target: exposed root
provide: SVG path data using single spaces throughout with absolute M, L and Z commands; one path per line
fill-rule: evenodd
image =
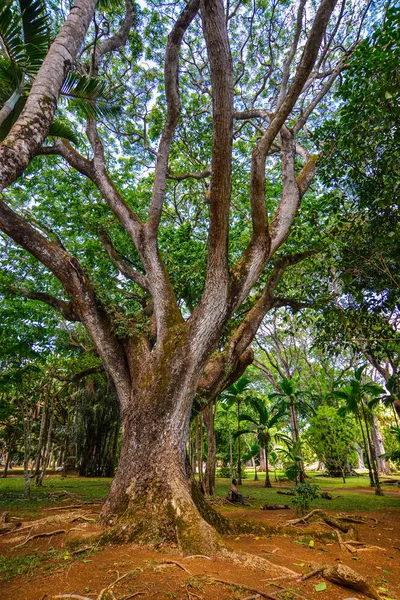
M 319 515 L 323 513 L 322 509 L 315 509 L 306 515 L 299 518 L 290 520 L 285 523 L 284 526 L 292 526 L 296 525 L 300 523 L 306 524 L 313 515 L 319 514 Z
M 333 583 L 358 591 L 375 600 L 380 600 L 380 596 L 376 589 L 362 576 L 358 573 L 346 566 L 339 563 L 338 565 L 325 568 L 322 573 L 324 578 Z
M 321 573 L 324 569 L 328 567 L 330 565 L 325 564 L 321 566 L 314 569 L 310 572 L 304 575 L 297 580 L 298 582 L 302 582 L 311 578 Z
M 71 556 L 79 555 L 80 554 L 89 550 L 91 550 L 95 547 L 91 546 L 86 546 L 84 547 L 71 552 Z
M 28 542 L 38 538 L 45 537 L 49 537 L 55 535 L 61 534 L 62 533 L 66 533 L 66 530 L 62 529 L 58 530 L 56 530 L 52 532 L 46 533 L 42 533 L 36 534 L 32 536 L 28 536 L 24 542 L 14 547 L 15 548 L 19 548 L 23 546 L 28 543 Z
M 340 514 L 335 517 L 339 520 L 351 523 L 362 524 L 367 524 L 367 520 L 366 522 L 361 516 L 355 515 L 346 515 Z M 377 523 L 378 523 L 377 519 L 370 517 L 372 519 Z
M 193 555 L 189 556 L 186 556 L 185 559 L 190 559 L 203 558 L 208 560 L 212 560 L 211 559 L 209 556 L 203 555 Z
M 355 590 L 375 600 L 380 600 L 380 596 L 376 589 L 361 575 L 347 566 L 340 564 L 333 566 L 325 564 L 315 568 L 309 573 L 301 577 L 298 581 L 301 582 L 319 574 L 329 581 L 338 585 Z
M 273 563 L 262 557 L 245 553 L 234 552 L 225 547 L 224 549 L 221 549 L 221 554 L 223 558 L 229 560 L 229 561 L 247 568 L 254 569 L 269 573 L 273 572 L 278 576 L 273 578 L 276 580 L 281 579 L 292 579 L 296 578 L 300 575 L 292 570 L 282 566 Z
M 86 596 L 84 596 L 76 594 L 61 594 L 63 595 L 59 595 L 53 596 L 53 600 L 55 600 L 67 598 L 78 600 L 93 600 L 93 599 Z
M 94 506 L 100 506 L 103 504 L 100 502 L 93 502 L 87 501 L 89 502 L 84 502 L 77 504 L 65 506 L 52 507 L 48 508 L 44 508 L 43 510 L 48 512 L 53 511 L 65 510 L 70 509 L 81 508 L 84 506 L 89 506 L 87 505 Z
M 261 510 L 286 510 L 291 508 L 287 505 L 281 504 L 266 504 L 261 507 Z
M 238 583 L 225 580 L 221 579 L 211 578 L 211 581 L 234 587 L 240 588 L 245 590 L 256 594 L 261 597 L 267 598 L 272 600 L 276 600 L 276 599 L 275 595 L 273 595 L 267 592 Z
M 177 566 L 183 570 L 191 576 L 192 576 L 192 573 L 185 567 L 180 563 L 177 561 L 171 560 L 167 560 L 157 564 L 160 566 L 161 566 L 165 564 L 171 564 Z
M 20 530 L 21 522 L 14 522 L 10 523 L 4 523 L 0 524 L 0 535 L 6 535 L 10 533 L 15 532 L 18 530 Z

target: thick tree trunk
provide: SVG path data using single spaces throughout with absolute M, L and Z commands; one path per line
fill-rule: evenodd
M 106 538 L 121 537 L 125 539 L 137 540 L 156 545 L 163 543 L 177 544 L 184 554 L 211 554 L 222 545 L 216 530 L 205 521 L 193 499 L 186 458 L 186 445 L 188 434 L 190 413 L 195 389 L 189 382 L 181 384 L 169 384 L 167 390 L 159 391 L 161 386 L 158 381 L 155 387 L 151 385 L 134 395 L 130 408 L 122 414 L 123 439 L 118 469 L 101 514 L 101 520 L 104 525 L 113 526 Z M 199 503 L 203 505 L 203 514 L 208 511 L 207 518 L 217 529 L 225 521 L 210 508 L 206 509 L 201 497 Z
M 203 417 L 207 433 L 207 458 L 204 479 L 204 487 L 206 494 L 211 495 L 215 494 L 215 483 L 216 461 L 216 439 L 214 422 L 215 412 L 215 403 L 209 403 L 203 412 Z

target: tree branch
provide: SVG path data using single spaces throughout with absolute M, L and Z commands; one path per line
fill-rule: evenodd
M 49 49 L 48 53 L 36 77 L 24 108 L 21 114 L 0 146 L 0 191 L 12 183 L 26 168 L 39 149 L 48 133 L 53 119 L 58 97 L 66 75 L 75 59 L 78 51 L 83 41 L 95 9 L 96 0 L 76 0 L 67 18 Z
M 133 281 L 146 292 L 150 292 L 147 278 L 142 274 L 131 267 L 128 262 L 116 249 L 113 245 L 110 237 L 105 230 L 101 229 L 99 232 L 99 237 L 111 260 L 124 277 Z
M 321 42 L 331 15 L 338 0 L 322 0 L 316 15 L 303 52 L 295 77 L 277 111 L 271 119 L 268 127 L 253 152 L 252 159 L 250 191 L 253 226 L 252 246 L 258 245 L 262 247 L 268 244 L 268 219 L 265 200 L 265 161 L 272 144 L 299 97 L 316 60 Z M 252 253 L 250 267 L 254 272 L 254 276 L 258 276 L 261 264 L 259 253 Z M 254 270 L 252 264 L 253 261 L 259 263 Z
M 40 232 L 35 229 L 23 218 L 6 205 L 4 201 L 0 199 L 0 229 L 37 259 L 57 277 L 70 297 L 73 309 L 85 327 L 108 373 L 121 392 L 121 402 L 124 407 L 128 406 L 130 399 L 130 373 L 124 350 L 120 342 L 113 332 L 112 324 L 106 312 L 100 307 L 90 280 L 79 263 L 77 259 L 61 248 L 47 240 Z
M 223 4 L 222 0 L 202 0 L 201 5 L 203 28 L 210 65 L 212 88 L 212 116 L 213 128 L 211 177 L 209 191 L 210 213 L 210 221 L 208 239 L 208 261 L 205 288 L 201 304 L 206 305 L 210 302 L 214 302 L 216 295 L 227 299 L 230 282 L 228 259 L 228 242 L 229 214 L 231 195 L 231 174 L 233 122 L 233 69 Z M 215 315 L 217 319 L 225 317 L 218 308 Z M 218 303 L 221 310 L 226 311 L 222 303 Z
M 173 174 L 169 172 L 167 174 L 167 178 L 179 182 L 190 178 L 194 179 L 199 180 L 209 177 L 211 174 L 211 167 L 207 167 L 204 171 L 200 172 L 190 172 L 178 174 Z
M 296 28 L 294 37 L 290 51 L 288 56 L 284 63 L 283 70 L 281 86 L 278 99 L 277 106 L 277 110 L 280 107 L 285 97 L 290 74 L 290 67 L 295 56 L 297 49 L 301 33 L 303 19 L 304 9 L 307 0 L 300 0 L 297 13 Z
M 190 0 L 178 19 L 168 37 L 164 68 L 164 78 L 167 103 L 167 116 L 157 153 L 151 204 L 148 222 L 146 226 L 155 237 L 159 226 L 164 198 L 168 167 L 168 162 L 171 144 L 180 113 L 181 105 L 179 93 L 179 52 L 184 34 L 199 10 L 200 0 Z
M 30 290 L 26 288 L 22 288 L 12 285 L 1 283 L 0 286 L 5 288 L 11 291 L 15 294 L 24 296 L 29 299 L 40 301 L 50 306 L 60 312 L 65 319 L 72 322 L 77 322 L 81 320 L 74 310 L 71 302 L 64 301 L 44 292 Z
M 126 9 L 125 18 L 119 30 L 109 38 L 101 42 L 98 46 L 94 48 L 92 55 L 92 64 L 97 66 L 101 57 L 122 47 L 126 42 L 135 20 L 135 9 L 132 0 L 125 0 L 125 5 Z

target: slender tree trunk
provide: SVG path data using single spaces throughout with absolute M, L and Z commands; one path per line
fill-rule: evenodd
M 36 479 L 36 485 L 38 485 L 38 481 L 42 459 L 43 451 L 46 435 L 46 431 L 48 423 L 48 416 L 47 401 L 45 401 L 43 406 L 41 422 L 39 435 L 38 444 L 33 475 Z
M 361 417 L 357 409 L 357 415 L 362 435 L 366 462 L 367 462 L 367 466 L 369 474 L 370 482 L 370 487 L 375 487 L 374 473 L 373 473 L 370 456 L 368 443 L 367 442 L 363 425 Z
M 66 426 L 66 428 L 64 440 L 64 446 L 62 452 L 62 456 L 63 460 L 62 465 L 63 466 L 62 477 L 63 478 L 67 477 L 68 465 L 68 451 L 70 440 L 70 415 L 71 414 L 67 413 Z
M 294 403 L 292 401 L 290 407 L 290 417 L 292 433 L 293 441 L 296 444 L 298 444 L 300 439 L 299 435 L 298 420 L 297 409 Z M 300 483 L 304 483 L 305 479 L 304 462 L 299 460 L 299 470 L 298 479 Z M 268 469 L 267 465 L 265 469 Z M 300 451 L 300 445 L 299 448 Z
M 368 417 L 366 413 L 365 406 L 363 401 L 361 401 L 361 406 L 365 425 L 369 451 L 370 457 L 370 461 L 373 473 L 374 479 L 375 494 L 383 497 L 383 493 L 381 488 L 377 469 L 375 449 L 372 442 L 371 434 L 369 425 L 368 421 Z
M 14 446 L 16 437 L 16 432 L 14 431 L 11 436 L 9 442 L 7 456 L 5 464 L 3 473 L 2 478 L 7 478 L 9 466 L 12 458 L 12 454 L 14 450 Z
M 201 413 L 197 417 L 196 422 L 197 420 L 196 429 L 196 451 L 198 467 L 198 476 L 200 487 L 204 493 L 204 487 L 203 464 L 203 419 Z
M 256 461 L 254 457 L 253 456 L 252 460 L 254 471 L 254 481 L 258 481 L 259 480 L 258 475 Z
M 43 486 L 43 480 L 46 474 L 47 467 L 49 462 L 51 446 L 52 432 L 53 430 L 54 414 L 51 407 L 50 409 L 50 416 L 47 434 L 46 446 L 43 455 L 42 468 L 38 477 L 36 480 L 36 486 Z
M 242 474 L 241 453 L 241 438 L 242 437 L 238 436 L 238 461 L 237 465 L 238 477 L 238 485 L 242 485 Z M 240 413 L 240 407 L 241 403 L 240 399 L 238 399 L 237 404 L 237 428 L 238 432 L 240 429 L 240 421 L 239 417 Z
M 356 449 L 355 447 L 358 457 L 358 469 L 363 470 L 365 470 L 364 458 L 363 454 L 363 450 L 361 446 L 360 445 L 356 445 Z
M 380 457 L 385 453 L 384 443 L 382 435 L 379 428 L 379 422 L 376 416 L 374 414 L 372 425 L 372 431 L 373 443 L 375 450 L 376 454 L 376 458 L 378 469 L 378 473 L 384 475 L 388 475 L 390 472 L 389 464 L 385 459 Z
M 213 402 L 207 405 L 203 412 L 204 423 L 205 423 L 207 434 L 207 445 L 208 449 L 204 481 L 204 486 L 206 494 L 211 495 L 215 494 L 215 482 L 216 460 L 216 447 L 215 424 L 215 403 Z
M 264 487 L 267 488 L 271 488 L 272 486 L 270 479 L 268 461 L 268 453 L 269 455 L 268 446 L 268 442 L 267 442 L 264 449 L 265 455 L 266 470 L 265 473 L 266 473 Z
M 24 499 L 31 499 L 31 473 L 29 467 L 29 462 L 31 449 L 32 439 L 32 415 L 30 414 L 24 418 L 24 460 L 23 464 L 24 470 Z

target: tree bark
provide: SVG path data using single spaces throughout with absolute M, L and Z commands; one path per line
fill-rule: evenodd
M 41 470 L 36 479 L 36 486 L 43 486 L 43 480 L 46 474 L 47 469 L 49 462 L 51 446 L 52 434 L 53 430 L 54 414 L 50 406 L 50 417 L 47 432 L 47 437 L 43 455 L 42 466 Z
M 374 414 L 372 425 L 372 430 L 373 444 L 375 449 L 377 465 L 379 474 L 386 475 L 390 474 L 390 469 L 387 461 L 380 456 L 385 453 L 383 438 L 379 428 L 379 423 L 377 418 Z
M 365 466 L 363 452 L 363 448 L 359 445 L 356 446 L 356 450 L 358 457 L 358 466 L 357 468 L 361 470 L 365 470 L 366 467 Z
M 268 453 L 269 455 L 268 448 L 268 441 L 267 441 L 264 448 L 265 452 L 265 459 L 266 471 L 264 487 L 267 488 L 272 488 L 272 485 L 270 479 L 268 461 Z
M 215 494 L 215 483 L 216 461 L 216 440 L 214 419 L 215 417 L 215 403 L 211 403 L 203 410 L 203 417 L 207 433 L 207 457 L 204 480 L 204 486 L 206 494 L 211 495 Z
M 195 391 L 194 383 L 185 374 L 185 364 L 180 367 L 175 363 L 175 369 L 166 368 L 145 388 L 141 387 L 133 393 L 130 409 L 122 413 L 123 439 L 118 469 L 101 513 L 101 522 L 105 525 L 114 526 L 108 536 L 121 536 L 125 539 L 140 540 L 149 544 L 169 543 L 178 545 L 184 554 L 212 554 L 220 545 L 218 533 L 203 519 L 193 498 L 186 460 L 186 447 L 191 407 Z M 218 525 L 218 518 L 213 510 L 209 508 L 208 520 Z M 165 383 L 164 378 L 175 371 L 174 375 Z

